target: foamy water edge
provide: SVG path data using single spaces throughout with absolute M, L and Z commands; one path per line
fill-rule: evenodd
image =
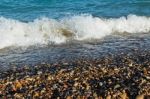
M 126 33 L 124 32 L 131 33 L 146 33 L 150 32 L 150 17 L 143 16 L 129 15 L 126 17 L 114 18 L 110 18 L 108 19 L 104 18 L 94 17 L 90 15 L 82 15 L 78 16 L 74 16 L 60 19 L 60 20 L 53 19 L 47 18 L 44 17 L 40 19 L 36 19 L 32 22 L 22 22 L 17 20 L 5 18 L 3 17 L 0 18 L 0 49 L 11 46 L 23 46 L 42 45 L 46 45 L 52 43 L 59 44 L 64 43 L 69 40 L 75 40 L 100 39 L 108 35 L 110 35 L 114 33 Z

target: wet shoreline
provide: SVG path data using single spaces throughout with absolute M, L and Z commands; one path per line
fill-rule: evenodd
M 43 98 L 69 98 L 67 99 L 76 98 L 117 98 L 121 97 L 121 99 L 127 98 L 127 97 L 131 98 L 140 97 L 150 98 L 150 60 L 150 51 L 141 51 L 137 50 L 137 51 L 122 53 L 124 52 L 114 55 L 107 55 L 106 57 L 95 59 L 77 59 L 73 61 L 66 61 L 56 62 L 52 64 L 43 63 L 33 66 L 25 66 L 21 68 L 17 68 L 13 67 L 13 68 L 0 74 L 0 97 L 5 98 L 13 97 L 36 98 L 38 97 Z
M 40 45 L 28 47 L 13 47 L 2 49 L 0 49 L 0 71 L 2 71 L 10 69 L 14 66 L 16 66 L 22 68 L 22 66 L 26 65 L 35 66 L 36 64 L 47 63 L 52 63 L 64 61 L 74 61 L 74 60 L 83 58 L 84 59 L 97 59 L 102 58 L 108 56 L 108 57 L 111 56 L 113 57 L 122 53 L 131 55 L 135 53 L 148 52 L 149 52 L 150 46 L 150 37 L 149 33 L 133 34 L 129 34 L 125 33 L 123 34 L 116 34 L 108 36 L 102 39 L 93 40 L 81 41 L 73 41 L 71 42 L 69 41 L 63 44 L 57 45 Z

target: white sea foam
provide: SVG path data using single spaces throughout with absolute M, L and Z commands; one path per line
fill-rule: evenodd
M 8 19 L 3 17 L 0 18 L 0 49 L 3 48 L 11 46 L 29 46 L 38 44 L 39 45 L 45 45 L 53 42 L 54 43 L 58 44 L 66 42 L 68 40 L 74 39 L 76 40 L 99 39 L 106 36 L 117 32 L 122 33 L 126 32 L 131 33 L 146 33 L 150 32 L 150 17 L 131 15 L 126 16 L 128 17 L 113 18 L 107 19 L 103 18 L 93 17 L 89 15 L 83 15 L 79 16 L 75 16 L 68 18 L 64 18 L 59 20 L 51 19 L 47 18 L 37 19 L 32 22 L 24 23 L 26 22 L 21 22 L 17 20 L 12 19 Z

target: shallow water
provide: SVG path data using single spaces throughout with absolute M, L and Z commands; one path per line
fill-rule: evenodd
M 63 61 L 74 61 L 77 59 L 94 59 L 106 57 L 112 56 L 111 57 L 123 54 L 129 54 L 129 56 L 135 53 L 141 53 L 149 51 L 150 46 L 150 34 L 138 34 L 140 35 L 133 34 L 119 35 L 121 34 L 116 34 L 114 35 L 108 36 L 100 40 L 86 41 L 83 42 L 75 41 L 59 45 L 53 45 L 42 47 L 34 46 L 26 48 L 8 48 L 0 50 L 0 61 L 1 67 L 4 71 L 5 70 L 14 66 L 19 66 L 30 65 L 32 66 L 37 64 L 46 63 L 51 63 Z

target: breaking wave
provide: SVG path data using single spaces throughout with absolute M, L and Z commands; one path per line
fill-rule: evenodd
M 79 16 L 75 16 L 59 19 L 60 20 L 46 18 L 36 19 L 32 22 L 22 22 L 17 20 L 0 17 L 0 49 L 11 46 L 23 46 L 42 45 L 46 45 L 52 43 L 60 44 L 73 39 L 74 40 L 80 40 L 95 39 L 99 39 L 111 34 L 116 33 L 126 33 L 124 32 L 131 33 L 146 33 L 150 32 L 150 17 L 132 15 L 128 15 L 127 17 L 114 18 L 110 18 L 108 19 L 104 18 L 94 17 L 90 15 L 81 15 Z

